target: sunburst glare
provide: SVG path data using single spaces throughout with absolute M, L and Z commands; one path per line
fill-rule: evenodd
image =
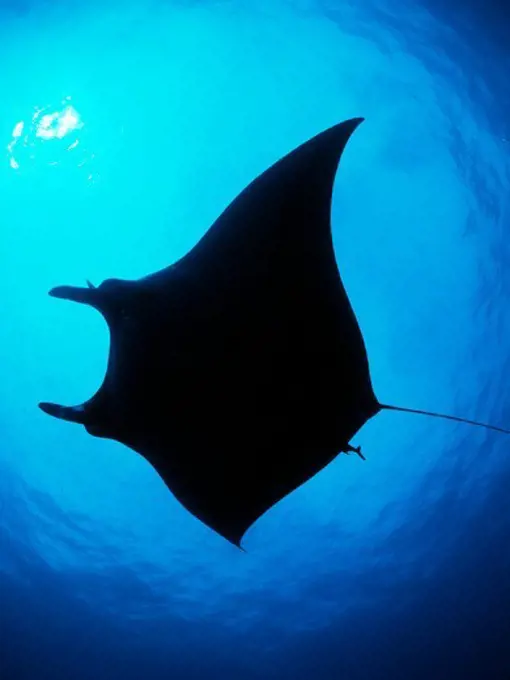
M 10 167 L 16 171 L 32 169 L 40 170 L 48 166 L 69 166 L 81 168 L 89 166 L 94 156 L 84 143 L 84 131 L 85 125 L 79 112 L 71 102 L 71 97 L 67 96 L 56 106 L 35 106 L 33 112 L 27 119 L 16 122 L 13 128 L 11 138 L 7 146 L 8 160 Z M 86 167 L 88 180 L 94 179 L 90 167 Z

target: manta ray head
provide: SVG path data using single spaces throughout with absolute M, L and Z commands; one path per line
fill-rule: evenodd
M 100 312 L 107 323 L 111 335 L 121 336 L 135 318 L 137 311 L 140 307 L 138 300 L 139 296 L 128 280 L 108 279 L 96 288 L 87 280 L 87 287 L 61 286 L 54 288 L 49 292 L 50 296 L 90 306 Z M 43 402 L 38 405 L 46 413 L 56 418 L 83 425 L 89 433 L 95 436 L 111 438 L 113 434 L 113 420 L 108 405 L 107 388 L 104 382 L 98 392 L 90 399 L 82 404 L 74 406 L 63 406 L 58 404 Z M 110 342 L 109 370 L 113 366 L 115 355 Z
M 133 311 L 133 303 L 136 298 L 136 293 L 133 289 L 131 282 L 117 279 L 107 279 L 96 288 L 87 280 L 88 287 L 62 286 L 55 287 L 49 292 L 50 296 L 87 305 L 97 309 L 104 317 L 110 328 L 115 327 L 123 320 L 131 316 Z

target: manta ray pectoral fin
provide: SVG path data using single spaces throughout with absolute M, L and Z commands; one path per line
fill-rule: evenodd
M 69 407 L 47 402 L 39 402 L 39 407 L 43 412 L 56 418 L 75 423 L 85 425 L 88 423 L 87 411 L 84 405 L 74 406 Z

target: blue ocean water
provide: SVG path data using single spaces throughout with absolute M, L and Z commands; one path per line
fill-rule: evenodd
M 223 208 L 256 175 L 289 150 L 330 125 L 357 115 L 367 118 L 346 149 L 337 178 L 333 211 L 334 240 L 339 268 L 365 336 L 376 393 L 383 402 L 448 413 L 510 427 L 510 403 L 506 387 L 510 341 L 509 296 L 510 160 L 509 20 L 489 2 L 482 8 L 389 0 L 354 3 L 331 0 L 186 1 L 78 3 L 0 2 L 0 138 L 4 151 L 1 167 L 0 296 L 0 679 L 5 680 L 230 679 L 405 680 L 509 680 L 510 671 L 510 438 L 472 427 L 397 413 L 381 413 L 363 428 L 353 442 L 362 446 L 368 462 L 344 455 L 266 514 L 246 535 L 243 554 L 202 525 L 178 504 L 149 465 L 134 452 L 40 413 L 37 402 L 81 403 L 97 389 L 104 375 L 109 341 L 105 324 L 93 310 L 52 300 L 46 293 L 52 286 L 142 276 L 180 257 L 196 242 Z

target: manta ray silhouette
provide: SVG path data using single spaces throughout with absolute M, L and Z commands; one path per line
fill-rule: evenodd
M 335 262 L 330 221 L 332 192 L 339 159 L 350 136 L 363 119 L 357 118 L 336 125 L 303 144 L 257 178 L 237 197 L 190 252 L 170 267 L 137 281 L 107 280 L 97 288 L 58 287 L 49 292 L 52 296 L 90 305 L 103 314 L 112 336 L 105 380 L 95 395 L 81 406 L 67 407 L 41 402 L 43 412 L 84 426 L 91 435 L 118 440 L 146 458 L 180 502 L 199 519 L 238 547 L 246 530 L 274 504 L 320 471 L 341 452 L 358 452 L 349 443 L 358 430 L 383 408 L 435 416 L 507 431 L 455 417 L 379 404 L 372 387 L 365 345 Z

